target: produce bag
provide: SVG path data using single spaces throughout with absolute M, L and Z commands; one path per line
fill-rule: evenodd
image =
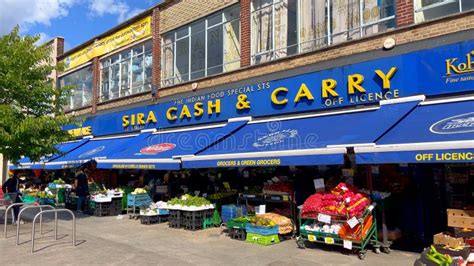
M 267 213 L 265 214 L 259 215 L 257 216 L 269 219 L 279 226 L 279 234 L 287 234 L 293 232 L 293 227 L 294 229 L 293 223 L 290 219 L 281 215 L 273 213 Z
M 341 238 L 346 239 L 359 241 L 365 238 L 373 224 L 373 217 L 374 216 L 371 215 L 367 216 L 363 223 L 363 224 L 358 223 L 355 227 L 351 228 L 348 224 L 349 223 L 344 223 L 338 233 Z

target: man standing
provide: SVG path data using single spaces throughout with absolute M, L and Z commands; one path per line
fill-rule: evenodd
M 86 174 L 84 173 L 82 169 L 79 169 L 79 170 L 76 174 L 75 188 L 76 192 L 77 200 L 77 212 L 82 212 L 84 203 L 85 203 L 86 197 L 88 194 L 88 182 Z
M 5 182 L 2 187 L 4 194 L 7 194 L 14 203 L 21 203 L 22 201 L 20 196 L 21 194 L 19 190 L 20 179 L 18 177 L 18 173 L 14 172 L 12 177 Z M 14 217 L 14 221 L 17 221 L 18 216 L 19 212 L 20 206 L 15 206 L 13 207 Z

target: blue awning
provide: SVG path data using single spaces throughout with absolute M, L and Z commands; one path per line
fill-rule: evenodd
M 315 114 L 296 117 L 290 117 L 250 122 L 239 130 L 225 139 L 194 156 L 182 157 L 183 168 L 243 167 L 252 166 L 305 165 L 320 165 L 343 164 L 347 147 L 372 143 L 406 115 L 425 97 L 405 97 L 394 100 L 382 101 L 379 106 L 364 109 L 343 111 L 321 114 Z
M 225 124 L 171 130 L 159 132 L 152 134 L 140 141 L 133 142 L 129 147 L 106 158 L 101 158 L 97 159 L 97 167 L 108 169 L 146 169 L 169 170 L 177 170 L 181 168 L 181 161 L 177 157 L 193 155 L 226 137 L 246 124 L 250 120 L 247 118 L 230 120 Z
M 59 169 L 77 167 L 89 161 L 98 159 L 99 158 L 106 158 L 127 148 L 136 142 L 140 142 L 152 133 L 143 133 L 141 134 L 136 134 L 118 137 L 98 138 L 92 138 L 84 145 L 66 154 L 48 162 L 44 165 L 46 169 Z
M 356 155 L 356 162 L 360 164 L 405 163 L 447 163 L 474 162 L 474 97 L 421 102 L 413 111 L 382 137 L 373 146 L 365 147 L 358 147 L 355 149 Z
M 66 142 L 62 143 L 56 145 L 56 149 L 60 152 L 59 153 L 43 157 L 40 162 L 32 162 L 27 156 L 19 160 L 17 165 L 10 165 L 9 168 L 10 170 L 27 169 L 42 169 L 45 167 L 45 163 L 51 161 L 80 147 L 89 141 L 89 138 L 84 138 L 80 140 Z

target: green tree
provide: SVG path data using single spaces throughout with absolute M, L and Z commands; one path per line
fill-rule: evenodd
M 27 156 L 33 161 L 39 161 L 41 157 L 49 154 L 58 153 L 54 145 L 71 139 L 70 135 L 61 127 L 72 122 L 62 111 L 62 107 L 65 102 L 67 93 L 66 89 L 57 88 L 49 76 L 56 67 L 52 65 L 51 52 L 52 47 L 47 45 L 39 46 L 35 45 L 40 36 L 20 36 L 18 26 L 8 34 L 0 37 L 0 152 L 6 159 L 15 163 L 23 156 Z

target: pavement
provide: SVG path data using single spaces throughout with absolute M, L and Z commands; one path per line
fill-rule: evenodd
M 169 228 L 167 224 L 141 225 L 139 221 L 130 219 L 126 216 L 121 217 L 94 217 L 82 215 L 78 215 L 76 222 L 77 233 L 76 240 L 77 245 L 73 248 L 71 240 L 71 219 L 63 215 L 59 216 L 64 219 L 59 222 L 58 231 L 59 240 L 55 241 L 53 235 L 53 223 L 51 219 L 45 219 L 43 230 L 47 232 L 41 236 L 37 230 L 35 244 L 35 252 L 30 254 L 31 223 L 26 223 L 21 226 L 20 239 L 20 246 L 15 244 L 16 228 L 8 224 L 8 239 L 0 238 L 0 265 L 24 264 L 45 265 L 57 265 L 61 264 L 78 265 L 91 264 L 124 265 L 138 264 L 143 265 L 322 265 L 412 265 L 419 254 L 397 251 L 393 251 L 389 254 L 377 254 L 368 250 L 365 260 L 359 260 L 356 255 L 345 252 L 342 248 L 317 245 L 310 248 L 302 249 L 297 247 L 295 240 L 290 239 L 275 245 L 265 247 L 231 239 L 222 232 L 221 228 L 215 228 L 198 231 L 190 231 Z M 1 226 L 3 227 L 3 214 L 0 209 Z M 35 213 L 29 213 L 27 217 L 32 217 Z

